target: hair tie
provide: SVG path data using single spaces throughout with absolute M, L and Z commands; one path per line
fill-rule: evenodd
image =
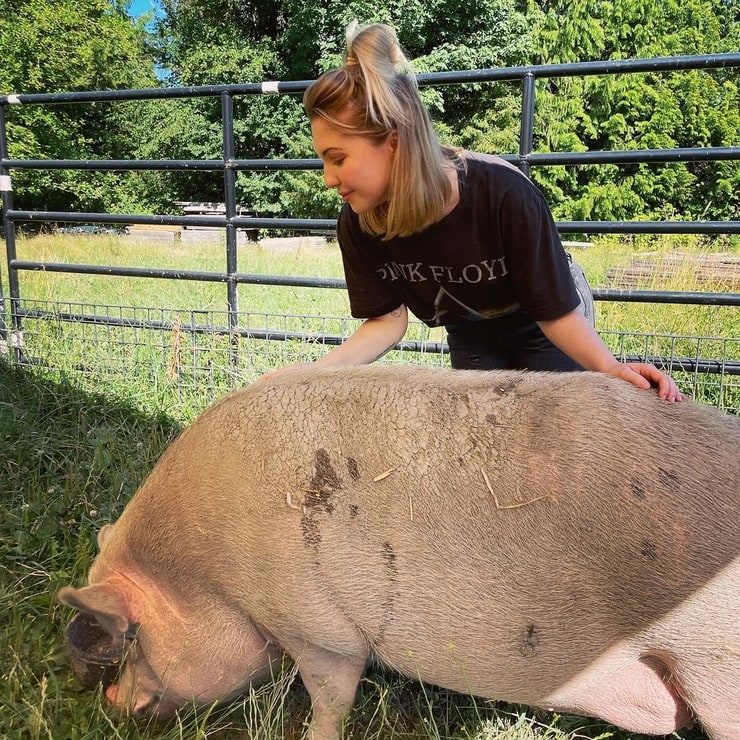
M 347 45 L 349 46 L 354 38 L 357 32 L 358 26 L 358 22 L 355 18 L 347 25 L 345 36 Z

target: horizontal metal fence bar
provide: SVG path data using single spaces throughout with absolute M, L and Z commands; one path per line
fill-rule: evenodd
M 234 159 L 230 163 L 235 170 L 246 171 L 271 171 L 294 170 L 317 170 L 323 168 L 323 163 L 321 159 L 317 158 L 308 158 L 304 159 Z
M 673 372 L 684 372 L 731 375 L 735 376 L 740 375 L 740 361 L 693 358 L 669 358 L 658 356 L 627 355 L 623 358 L 624 362 L 650 363 Z
M 228 219 L 224 216 L 189 216 L 167 215 L 117 214 L 48 211 L 27 211 L 11 209 L 6 212 L 7 218 L 12 221 L 47 222 L 102 223 L 127 225 L 131 224 L 150 225 L 170 225 L 218 227 L 225 228 L 227 223 L 239 227 L 252 229 L 257 228 L 274 229 L 312 230 L 335 231 L 337 223 L 336 219 L 310 219 L 235 217 Z
M 160 87 L 97 91 L 70 91 L 50 93 L 36 93 L 0 95 L 0 105 L 35 104 L 58 104 L 125 101 L 130 100 L 151 100 L 202 97 L 218 97 L 224 92 L 239 95 L 262 94 L 264 87 L 262 83 L 248 83 L 244 84 L 209 85 L 184 87 Z M 289 90 L 285 87 L 286 83 L 278 83 L 280 92 L 299 92 L 299 89 Z M 296 83 L 304 89 L 311 81 Z
M 270 285 L 284 287 L 302 287 L 319 288 L 342 289 L 346 289 L 346 283 L 344 279 L 336 278 L 325 278 L 256 274 L 234 273 L 234 282 L 241 284 L 251 284 Z
M 3 159 L 2 164 L 9 169 L 26 170 L 97 170 L 101 171 L 150 170 L 172 171 L 189 170 L 204 170 L 217 172 L 226 169 L 227 165 L 234 170 L 274 171 L 285 170 L 319 170 L 325 165 L 319 158 L 307 159 L 232 159 L 227 162 L 222 159 Z M 516 160 L 518 158 L 510 155 L 510 159 Z
M 64 169 L 110 171 L 143 170 L 172 171 L 192 170 L 211 171 L 223 171 L 227 166 L 235 170 L 268 171 L 297 170 L 315 170 L 323 168 L 323 162 L 317 158 L 307 158 L 303 159 L 234 159 L 227 162 L 222 159 L 204 160 L 90 160 L 8 159 L 2 160 L 2 164 L 9 169 L 46 170 Z M 516 161 L 518 156 L 506 155 L 509 160 Z
M 641 302 L 675 304 L 698 305 L 740 306 L 740 293 L 685 292 L 675 291 L 634 290 L 628 289 L 597 289 L 592 290 L 594 300 L 607 301 Z
M 229 168 L 239 171 L 252 171 L 317 170 L 323 168 L 323 162 L 317 158 L 299 159 L 234 159 L 227 162 L 221 159 L 207 160 L 36 160 L 5 159 L 2 164 L 9 169 L 44 170 L 68 169 L 73 170 L 119 171 L 136 170 L 177 171 L 220 171 Z M 513 163 L 525 161 L 532 165 L 622 164 L 703 161 L 740 160 L 740 147 L 695 147 L 661 150 L 645 149 L 635 150 L 534 153 L 522 156 L 515 154 L 498 155 L 503 159 Z
M 68 160 L 30 159 L 26 160 L 12 159 L 6 159 L 1 162 L 7 169 L 46 170 L 59 170 L 63 169 L 78 170 L 117 171 L 140 170 L 175 171 L 189 170 L 208 171 L 222 171 L 225 167 L 224 160 L 95 160 Z
M 233 282 L 241 284 L 253 284 L 294 287 L 346 289 L 345 279 L 305 276 L 290 276 L 269 274 L 236 273 L 232 274 L 217 272 L 85 264 L 57 263 L 13 259 L 9 264 L 11 268 L 18 270 L 144 278 L 191 280 L 209 282 Z M 618 289 L 593 289 L 594 300 L 699 305 L 740 306 L 740 293 L 683 292 Z
M 497 81 L 515 81 L 527 76 L 547 79 L 568 76 L 587 76 L 605 74 L 666 71 L 711 68 L 740 67 L 740 52 L 726 54 L 690 55 L 678 57 L 659 57 L 651 59 L 634 59 L 520 66 L 516 67 L 440 72 L 421 73 L 416 76 L 420 85 L 442 85 L 458 83 L 473 83 Z M 219 96 L 225 93 L 233 95 L 268 94 L 298 94 L 304 92 L 312 80 L 282 82 L 233 84 L 166 88 L 168 87 L 104 91 L 89 91 L 0 95 L 0 105 L 35 104 L 58 104 L 88 102 L 107 102 L 138 99 L 143 100 Z
M 316 230 L 335 231 L 337 219 L 265 218 L 238 216 L 228 219 L 223 216 L 189 216 L 91 213 L 47 211 L 27 211 L 11 209 L 5 214 L 10 221 L 49 222 L 72 222 L 122 224 L 142 224 L 225 227 L 227 223 L 247 229 Z M 560 233 L 629 233 L 704 234 L 740 234 L 740 221 L 561 221 L 555 223 Z
M 74 212 L 44 211 L 26 211 L 13 209 L 6 212 L 7 219 L 15 221 L 44 222 L 96 223 L 120 224 L 125 225 L 133 224 L 150 225 L 169 225 L 226 227 L 227 221 L 224 216 L 192 216 L 170 215 L 117 214 Z
M 209 282 L 226 282 L 230 279 L 227 273 L 203 271 L 134 267 L 121 267 L 106 265 L 76 264 L 69 263 L 53 263 L 17 260 L 11 260 L 10 265 L 11 269 L 61 273 L 147 278 L 187 280 Z
M 269 285 L 285 287 L 336 288 L 347 288 L 344 279 L 333 278 L 290 276 L 243 273 L 232 273 L 137 267 L 84 264 L 56 263 L 19 260 L 15 259 L 10 261 L 10 267 L 19 270 L 126 277 L 165 279 L 176 279 L 222 283 L 231 281 L 235 283 Z
M 581 234 L 612 233 L 642 234 L 646 233 L 685 234 L 740 234 L 740 221 L 729 221 L 560 221 L 555 223 L 560 233 L 577 233 Z
M 472 82 L 519 80 L 525 76 L 531 75 L 537 78 L 550 79 L 559 77 L 588 76 L 604 74 L 651 72 L 740 66 L 740 53 L 728 53 L 709 55 L 689 55 L 678 57 L 658 57 L 651 59 L 633 59 L 534 65 L 503 68 L 427 73 L 417 74 L 417 81 L 421 85 L 446 84 Z
M 208 334 L 237 335 L 244 338 L 272 341 L 298 341 L 326 345 L 341 345 L 345 340 L 344 336 L 301 332 L 262 330 L 239 327 L 231 328 L 225 325 L 212 325 L 180 323 L 177 330 L 195 334 Z M 167 331 L 172 331 L 174 324 L 170 322 L 131 319 L 112 317 L 102 317 L 91 315 L 31 310 L 20 308 L 17 315 L 27 319 L 54 320 L 75 323 L 116 326 L 124 328 Z M 629 355 L 624 357 L 624 362 L 650 362 L 660 367 L 669 368 L 673 371 L 705 373 L 709 374 L 740 375 L 740 361 L 726 361 L 698 358 L 673 358 L 658 356 Z M 424 342 L 404 340 L 395 345 L 394 349 L 409 351 L 439 353 L 449 351 L 446 342 Z
M 265 229 L 303 230 L 336 231 L 337 219 L 306 219 L 284 218 L 264 218 L 240 216 L 236 216 L 229 221 L 235 226 L 250 229 L 258 228 Z
M 601 164 L 661 163 L 666 162 L 675 162 L 729 160 L 740 160 L 740 147 L 696 147 L 694 148 L 679 148 L 663 150 L 649 150 L 645 149 L 637 150 L 538 153 L 532 153 L 522 158 L 532 165 Z

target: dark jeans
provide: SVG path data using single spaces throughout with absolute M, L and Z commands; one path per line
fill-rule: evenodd
M 446 326 L 452 368 L 485 370 L 500 369 L 518 369 L 564 371 L 584 370 L 548 340 L 536 323 L 524 311 L 518 311 L 505 317 Z M 579 308 L 589 321 L 594 325 L 594 312 L 593 299 L 589 285 L 580 266 L 568 255 L 572 276 L 581 300 Z
M 467 322 L 447 327 L 451 364 L 454 369 L 474 369 L 478 370 L 511 369 L 566 371 L 577 371 L 583 369 L 549 341 L 536 323 L 523 312 L 517 312 L 509 316 L 477 322 Z

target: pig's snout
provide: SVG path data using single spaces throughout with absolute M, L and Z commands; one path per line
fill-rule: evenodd
M 150 716 L 163 720 L 173 717 L 182 705 L 154 691 L 148 691 L 139 685 L 133 692 L 120 684 L 113 683 L 105 689 L 105 695 L 112 711 L 119 716 L 123 717 L 132 716 Z
M 137 716 L 144 714 L 154 701 L 154 695 L 146 697 L 139 692 L 137 692 L 135 697 L 129 695 L 129 692 L 119 686 L 119 684 L 111 684 L 105 690 L 105 696 L 115 714 L 123 717 L 132 715 Z
M 110 684 L 105 690 L 105 695 L 110 704 L 115 705 L 117 704 L 118 688 L 116 684 Z

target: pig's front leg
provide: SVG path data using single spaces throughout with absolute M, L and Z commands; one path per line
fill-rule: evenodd
M 342 726 L 354 703 L 356 691 L 367 664 L 367 656 L 353 656 L 341 655 L 312 644 L 289 645 L 281 644 L 295 660 L 303 683 L 310 695 L 312 703 L 312 716 L 307 740 L 340 740 L 342 736 Z

